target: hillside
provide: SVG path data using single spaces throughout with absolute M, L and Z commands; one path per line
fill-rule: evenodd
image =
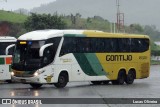
M 77 14 L 74 16 L 68 16 L 70 15 L 66 16 L 63 16 L 63 20 L 65 21 L 67 25 L 67 29 L 82 29 L 95 30 L 99 30 L 107 32 L 110 32 L 110 22 L 107 20 L 106 20 L 99 16 L 90 17 L 86 19 L 87 18 L 82 18 Z M 72 18 L 73 17 L 75 18 Z
M 27 16 L 22 14 L 15 13 L 13 12 L 0 10 L 0 21 L 6 21 L 16 23 L 24 23 L 24 22 L 27 18 Z
M 108 20 L 101 18 L 103 17 L 97 16 L 85 18 L 83 18 L 82 19 L 81 14 L 77 13 L 78 14 L 66 15 L 68 16 L 63 15 L 62 17 L 65 22 L 67 25 L 65 29 L 84 29 L 99 30 L 103 31 L 110 32 L 110 22 Z M 0 10 L 0 21 L 7 21 L 12 23 L 10 35 L 17 36 L 27 32 L 28 31 L 24 28 L 23 24 L 27 18 L 28 16 L 21 14 L 11 12 Z M 129 33 L 146 34 L 150 36 L 152 42 L 151 43 L 151 49 L 153 52 L 160 51 L 160 47 L 154 44 L 154 40 L 159 40 L 160 31 L 155 30 L 155 28 L 151 26 L 146 26 L 144 29 L 142 26 L 138 25 L 138 27 L 137 26 L 137 25 L 131 28 L 129 27 L 131 26 L 126 26 L 127 29 L 129 29 L 129 31 L 134 30 L 131 32 L 127 32 Z M 136 28 L 140 28 L 142 27 L 142 30 L 136 30 L 138 29 Z M 15 23 L 19 23 L 18 25 Z
M 46 4 L 42 5 L 31 10 L 31 12 L 42 13 L 49 13 L 53 14 L 56 12 L 58 12 L 58 14 L 63 14 L 67 15 L 79 13 L 81 14 L 83 18 L 92 17 L 96 15 L 99 16 L 103 17 L 104 19 L 108 19 L 109 21 L 114 22 L 116 21 L 116 0 L 56 0 L 56 1 Z M 159 21 L 160 17 L 159 13 L 158 15 L 160 9 L 159 2 L 160 4 L 160 0 L 154 0 L 154 2 L 151 0 L 120 0 L 120 8 L 121 12 L 125 14 L 125 23 L 130 24 L 134 23 L 138 23 L 142 25 L 156 25 L 156 26 L 160 31 L 160 23 L 156 23 Z

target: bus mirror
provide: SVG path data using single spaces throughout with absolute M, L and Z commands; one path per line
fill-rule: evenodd
M 53 43 L 48 43 L 50 44 L 46 44 L 41 47 L 39 51 L 39 56 L 42 57 L 45 49 L 48 47 L 53 45 Z
M 10 54 L 9 53 L 9 49 L 15 46 L 15 44 L 12 44 L 8 46 L 5 51 L 6 55 Z

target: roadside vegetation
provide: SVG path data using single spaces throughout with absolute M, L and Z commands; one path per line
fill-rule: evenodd
M 10 30 L 7 34 L 13 36 L 17 37 L 29 31 L 44 29 L 86 29 L 99 30 L 109 32 L 111 31 L 110 24 L 111 26 L 111 22 L 99 16 L 96 16 L 85 18 L 84 19 L 80 13 L 78 13 L 74 15 L 73 14 L 69 15 L 59 15 L 56 13 L 52 15 L 50 14 L 40 14 L 32 13 L 28 16 L 23 14 L 14 13 L 14 12 L 0 10 L 0 22 L 5 21 L 9 22 Z M 154 44 L 154 41 L 160 41 L 160 33 L 153 24 L 151 27 L 150 25 L 142 26 L 139 24 L 130 24 L 129 26 L 125 26 L 125 33 L 143 34 L 148 35 L 150 36 L 151 40 L 151 51 L 152 55 L 156 56 L 160 56 L 160 46 Z M 153 63 L 155 63 L 154 60 Z
M 13 23 L 24 23 L 26 20 L 28 16 L 21 14 L 16 13 L 8 11 L 0 10 L 0 21 L 7 21 Z

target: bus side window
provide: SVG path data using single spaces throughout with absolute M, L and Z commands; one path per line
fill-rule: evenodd
M 97 38 L 91 38 L 90 43 L 90 52 L 95 53 L 100 51 L 98 51 L 99 47 L 99 42 Z
M 131 40 L 131 52 L 138 52 L 139 45 L 137 44 L 139 44 L 137 40 L 134 38 Z
M 52 45 L 51 47 L 46 48 L 44 51 L 43 63 L 46 64 L 48 64 L 52 62 L 54 58 L 53 52 L 52 48 L 53 49 Z
M 69 53 L 75 53 L 76 51 L 76 39 L 72 37 L 65 37 L 63 42 L 60 54 L 60 56 L 62 56 Z
M 91 52 L 91 48 L 90 43 L 91 45 L 90 40 L 89 38 L 85 38 L 85 42 L 83 43 L 85 43 L 84 47 L 84 51 L 87 53 L 90 53 Z
M 67 52 L 67 47 L 66 49 L 67 41 L 66 39 L 68 38 L 64 38 L 64 39 L 60 53 L 60 56 L 62 56 L 66 54 Z
M 126 38 L 120 38 L 118 39 L 119 45 L 119 51 L 122 52 L 130 52 L 130 39 Z
M 86 51 L 86 44 L 84 39 L 86 38 L 78 37 L 77 40 L 76 45 L 77 43 L 76 48 L 77 49 L 76 53 L 85 53 Z
M 95 46 L 99 46 L 95 49 L 98 49 L 95 51 L 101 52 L 105 52 L 105 40 L 101 38 L 97 38 L 97 40 L 98 44 Z
M 118 39 L 117 38 L 113 38 L 112 40 L 111 38 L 111 52 L 118 52 L 119 50 L 119 45 L 121 44 L 118 44 Z
M 149 43 L 150 45 L 149 39 L 144 39 L 143 44 L 145 50 L 143 51 L 147 51 L 149 48 Z

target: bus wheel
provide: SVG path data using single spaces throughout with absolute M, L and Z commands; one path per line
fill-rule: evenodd
M 103 81 L 103 84 L 108 85 L 110 81 Z
M 41 84 L 30 83 L 30 86 L 31 84 L 32 88 L 37 89 L 41 87 L 43 85 Z
M 60 74 L 58 79 L 58 83 L 53 84 L 55 85 L 55 87 L 59 88 L 63 88 L 67 85 L 68 81 L 68 77 L 65 73 L 61 73 L 63 74 Z
M 123 85 L 125 81 L 126 77 L 126 75 L 124 71 L 120 71 L 118 75 L 118 79 L 117 80 L 119 85 Z
M 126 81 L 125 79 L 126 84 L 133 84 L 135 77 L 135 73 L 133 71 L 129 71 L 128 76 L 127 74 Z
M 101 81 L 91 81 L 92 84 L 97 85 L 99 85 L 103 82 Z
M 124 71 L 120 71 L 118 75 L 118 79 L 117 80 L 113 80 L 112 83 L 114 85 L 123 85 L 125 81 L 126 76 Z

